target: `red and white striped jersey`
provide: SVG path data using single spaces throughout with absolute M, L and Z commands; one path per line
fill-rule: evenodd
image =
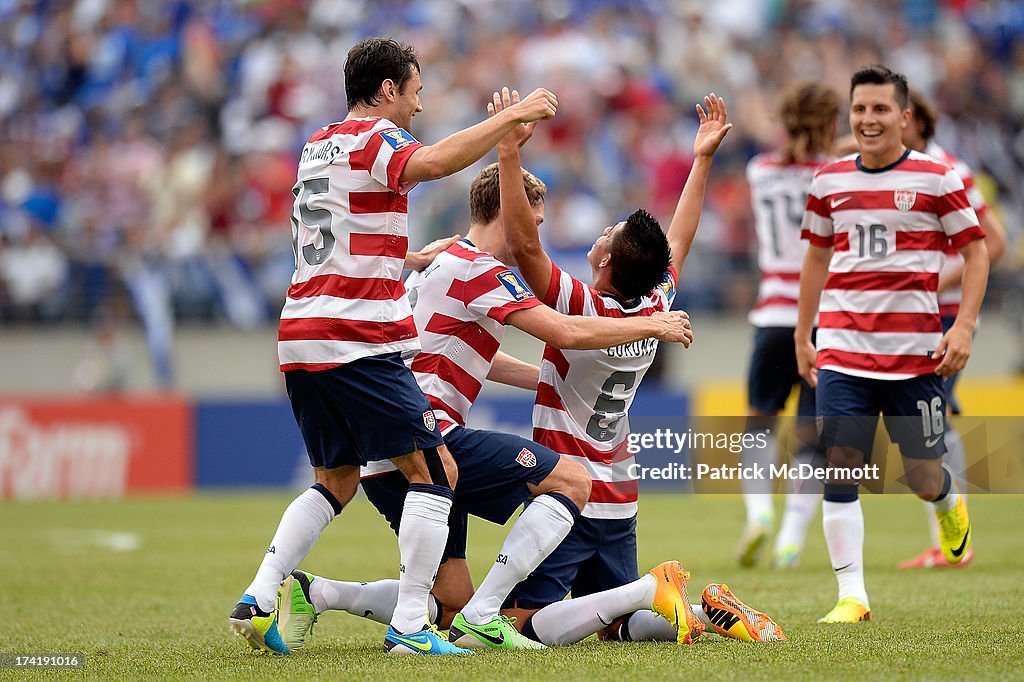
M 533 415 L 535 441 L 583 465 L 588 471 L 593 482 L 591 495 L 581 514 L 590 518 L 629 518 L 637 513 L 638 481 L 632 474 L 633 455 L 627 452 L 628 411 L 641 380 L 653 361 L 659 342 L 651 338 L 599 350 L 562 350 L 546 345 L 540 367 L 540 377 Z M 673 268 L 660 286 L 638 300 L 627 305 L 594 289 L 552 265 L 552 274 L 545 303 L 564 314 L 625 318 L 669 310 L 675 295 L 676 272 Z
M 281 315 L 278 349 L 281 369 L 325 370 L 369 356 L 417 349 L 418 343 L 411 310 L 401 278 L 408 247 L 406 194 L 416 183 L 401 183 L 399 178 L 411 154 L 421 146 L 409 133 L 383 118 L 356 118 L 326 126 L 312 135 L 302 150 L 293 192 L 295 198 L 291 219 L 296 266 Z
M 805 162 L 785 163 L 777 152 L 756 155 L 747 165 L 747 177 L 750 190 L 758 247 L 758 263 L 761 275 L 757 300 L 747 319 L 756 327 L 795 327 L 797 323 L 800 273 L 807 246 L 801 238 L 801 226 L 808 192 L 815 170 L 828 161 L 825 157 Z
M 989 209 L 980 190 L 976 185 L 971 170 L 963 161 L 946 151 L 933 140 L 929 142 L 924 151 L 928 155 L 945 163 L 953 168 L 963 181 L 966 194 L 972 207 L 979 218 Z M 954 317 L 958 314 L 962 296 L 962 289 L 958 286 L 939 293 L 940 315 Z M 946 259 L 940 277 L 950 271 L 963 265 L 963 259 L 958 250 L 949 244 L 946 251 Z
M 855 155 L 828 164 L 817 172 L 811 186 L 803 226 L 803 237 L 818 247 L 835 247 L 820 302 L 817 341 L 817 367 L 852 375 L 891 381 L 932 373 L 940 360 L 929 357 L 942 336 L 936 290 L 947 243 L 957 248 L 985 236 L 969 203 L 961 179 L 949 166 L 921 153 L 909 150 L 895 163 L 883 169 L 863 169 Z
M 465 426 L 469 410 L 479 393 L 490 370 L 504 334 L 506 317 L 511 313 L 542 305 L 527 285 L 510 269 L 490 254 L 482 251 L 464 239 L 437 256 L 433 263 L 420 273 L 412 273 L 406 282 L 422 349 L 418 354 L 408 353 L 405 360 L 431 405 L 440 432 L 443 436 L 457 426 Z M 371 463 L 361 469 L 363 478 L 395 469 L 388 460 Z

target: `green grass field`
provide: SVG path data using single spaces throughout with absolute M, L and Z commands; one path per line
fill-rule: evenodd
M 734 564 L 733 550 L 743 519 L 740 500 L 730 495 L 642 497 L 639 543 L 641 569 L 674 557 L 692 572 L 691 595 L 711 581 L 726 581 L 742 599 L 774 616 L 791 640 L 777 645 L 749 645 L 708 634 L 692 647 L 648 643 L 604 644 L 592 640 L 559 650 L 505 654 L 486 652 L 471 659 L 388 657 L 381 653 L 383 626 L 342 613 L 323 614 L 308 648 L 298 656 L 274 658 L 252 654 L 227 631 L 227 614 L 254 572 L 290 495 L 275 494 L 206 494 L 174 499 L 136 499 L 115 503 L 2 503 L 0 569 L 7 585 L 0 607 L 5 629 L 0 652 L 85 652 L 85 675 L 98 678 L 333 679 L 417 680 L 568 679 L 609 680 L 678 678 L 705 679 L 1019 678 L 1024 675 L 1024 631 L 1021 626 L 1024 501 L 1019 496 L 975 495 L 970 500 L 977 558 L 970 568 L 913 573 L 896 571 L 895 563 L 926 545 L 926 527 L 920 503 L 907 496 L 865 497 L 867 578 L 875 622 L 853 626 L 821 626 L 814 622 L 834 604 L 835 588 L 817 521 L 801 568 L 789 571 L 742 570 Z M 357 499 L 326 532 L 303 568 L 332 577 L 369 580 L 397 575 L 397 545 L 389 530 L 364 499 Z M 475 580 L 481 579 L 503 538 L 503 530 L 483 521 L 470 528 L 470 560 Z M 21 679 L 21 673 L 0 670 L 0 678 Z M 57 672 L 58 677 L 81 677 L 81 671 Z

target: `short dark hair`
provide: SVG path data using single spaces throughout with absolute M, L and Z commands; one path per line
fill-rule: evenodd
M 470 191 L 470 207 L 471 219 L 473 223 L 485 225 L 496 219 L 500 210 L 499 172 L 497 163 L 492 163 L 481 170 L 471 182 Z M 521 168 L 525 188 L 530 205 L 535 208 L 544 202 L 547 188 L 541 180 L 525 169 Z
M 643 209 L 638 209 L 626 219 L 624 227 L 616 236 L 609 250 L 612 258 L 611 284 L 625 299 L 634 299 L 646 294 L 662 283 L 671 261 L 671 251 L 667 239 L 658 222 L 650 213 Z
M 901 109 L 908 108 L 909 89 L 907 79 L 903 74 L 894 72 L 882 64 L 874 64 L 861 67 L 851 76 L 850 94 L 851 100 L 856 86 L 863 84 L 893 84 L 895 89 L 895 98 Z
M 417 55 L 413 47 L 389 38 L 371 37 L 361 41 L 351 48 L 348 53 L 344 69 L 347 104 L 349 108 L 360 105 L 376 106 L 379 102 L 377 95 L 383 82 L 389 79 L 393 81 L 400 93 L 413 74 L 413 68 L 418 73 L 420 69 Z
M 927 142 L 933 138 L 936 132 L 936 128 L 938 115 L 936 110 L 932 104 L 927 100 L 921 92 L 911 89 L 909 96 L 909 103 L 914 119 L 919 123 L 922 138 Z

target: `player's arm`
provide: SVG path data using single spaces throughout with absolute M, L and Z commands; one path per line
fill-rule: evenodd
M 985 243 L 988 253 L 990 264 L 995 264 L 1005 253 L 1007 246 L 1007 241 L 1004 226 L 991 208 L 978 217 L 980 226 L 985 232 Z M 964 269 L 963 263 L 951 269 L 940 276 L 938 287 L 940 293 L 961 285 Z
M 509 313 L 504 322 L 535 337 L 556 348 L 585 350 L 605 348 L 652 337 L 664 342 L 678 342 L 688 347 L 693 337 L 688 316 L 684 311 L 656 312 L 649 316 L 635 316 L 621 319 L 578 315 L 566 316 L 542 304 L 531 308 Z
M 943 336 L 932 357 L 943 357 L 935 372 L 941 376 L 949 376 L 963 369 L 970 355 L 973 335 L 986 289 L 989 270 L 989 260 L 985 240 L 977 239 L 964 245 L 959 250 L 964 259 L 962 282 L 962 298 L 958 314 L 951 328 Z
M 487 380 L 529 390 L 536 390 L 539 380 L 539 367 L 535 365 L 520 360 L 499 350 L 495 356 L 490 370 L 487 376 Z
M 489 151 L 510 131 L 516 126 L 555 116 L 557 100 L 554 94 L 540 87 L 525 98 L 477 124 L 448 136 L 436 144 L 418 148 L 411 154 L 402 171 L 400 178 L 402 183 L 426 181 L 445 177 L 472 165 Z
M 799 374 L 814 388 L 817 383 L 816 356 L 817 352 L 812 339 L 814 321 L 818 312 L 820 297 L 828 275 L 828 270 L 834 248 L 817 246 L 812 243 L 808 247 L 803 263 L 800 278 L 800 291 L 798 307 L 798 321 L 794 333 L 794 337 Z
M 404 268 L 419 272 L 429 266 L 438 255 L 449 248 L 453 244 L 461 238 L 460 233 L 453 236 L 436 240 L 423 247 L 420 251 L 408 252 L 405 259 Z
M 668 232 L 667 237 L 671 250 L 671 264 L 678 276 L 691 247 L 701 216 L 708 177 L 714 153 L 732 126 L 728 122 L 725 101 L 712 93 L 703 98 L 707 111 L 698 104 L 696 108 L 701 123 L 694 141 L 694 162 L 679 199 Z
M 497 145 L 499 169 L 499 196 L 506 243 L 512 259 L 517 265 L 524 279 L 540 300 L 546 301 L 552 273 L 552 262 L 541 243 L 538 226 L 522 180 L 520 148 L 533 133 L 532 125 L 525 125 L 511 130 Z M 518 93 L 504 89 L 501 94 L 495 93 L 488 107 L 488 114 L 493 117 L 500 115 L 510 106 L 514 106 Z

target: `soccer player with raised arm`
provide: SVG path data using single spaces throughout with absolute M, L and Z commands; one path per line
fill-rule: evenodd
M 690 606 L 686 590 L 689 575 L 676 561 L 664 562 L 642 578 L 638 573 L 636 549 L 638 482 L 632 474 L 633 457 L 627 451 L 628 409 L 657 349 L 656 341 L 587 351 L 563 350 L 548 344 L 544 351 L 534 413 L 534 440 L 587 468 L 593 483 L 590 498 L 566 539 L 531 575 L 513 590 L 502 609 L 529 638 L 550 645 L 572 644 L 601 631 L 609 639 L 650 639 L 690 644 L 707 626 L 728 637 L 762 641 L 783 639 L 781 629 L 768 617 L 746 606 L 723 584 L 710 584 L 704 591 L 704 608 Z M 603 231 L 587 256 L 594 276 L 589 286 L 557 268 L 541 245 L 537 222 L 531 214 L 521 188 L 510 180 L 520 165 L 519 145 L 510 143 L 515 131 L 498 145 L 505 229 L 509 250 L 529 285 L 542 301 L 569 316 L 624 318 L 648 316 L 671 307 L 679 274 L 698 227 L 712 156 L 730 128 L 724 101 L 711 93 L 697 109 L 700 125 L 694 144 L 695 159 L 666 235 L 653 217 L 642 209 Z M 496 115 L 515 103 L 505 92 L 490 105 Z
M 971 529 L 966 508 L 948 468 L 943 466 L 946 396 L 942 381 L 965 366 L 986 285 L 989 263 L 983 234 L 959 176 L 948 165 L 904 146 L 901 133 L 911 122 L 906 78 L 878 64 L 860 68 L 851 79 L 850 125 L 860 153 L 828 164 L 816 173 L 810 189 L 802 234 L 810 242 L 801 273 L 798 323 L 794 336 L 801 377 L 817 388 L 817 408 L 828 465 L 823 507 L 823 527 L 839 594 L 836 606 L 819 622 L 854 623 L 871 619 L 863 566 L 864 522 L 855 478 L 839 474 L 869 462 L 879 412 L 883 416 L 890 439 L 899 445 L 909 486 L 921 498 L 931 502 L 938 520 L 942 553 L 949 563 L 960 563 L 971 543 Z M 948 242 L 964 256 L 963 299 L 954 324 L 943 334 L 937 292 Z M 817 347 L 810 337 L 815 315 L 818 319 Z
M 793 337 L 796 324 L 800 269 L 807 246 L 799 237 L 809 187 L 815 170 L 828 161 L 835 135 L 840 96 L 829 86 L 813 82 L 796 84 L 783 95 L 779 112 L 788 140 L 779 150 L 754 156 L 746 167 L 757 239 L 761 279 L 757 300 L 748 318 L 756 330 L 748 377 L 748 432 L 761 432 L 767 446 L 745 448 L 740 459 L 745 466 L 757 465 L 766 469 L 777 462 L 776 420 L 795 384 L 799 384 L 796 431 L 798 462 L 811 464 L 820 453 L 814 422 L 815 410 L 814 390 L 798 375 Z M 820 505 L 820 482 L 793 480 L 781 526 L 775 543 L 774 564 L 780 567 L 796 566 L 802 551 L 808 525 Z M 738 559 L 742 566 L 755 566 L 770 533 L 774 518 L 770 480 L 743 480 L 747 523 L 739 544 Z
M 558 102 L 553 94 L 541 88 L 510 109 L 431 145 L 422 145 L 407 130 L 420 110 L 420 66 L 414 48 L 390 39 L 368 37 L 349 50 L 344 69 L 348 114 L 343 121 L 325 126 L 313 134 L 302 150 L 293 192 L 292 234 L 296 267 L 281 315 L 278 350 L 288 395 L 312 465 L 315 483 L 287 507 L 255 576 L 230 614 L 229 626 L 253 648 L 280 654 L 289 653 L 276 624 L 275 601 L 279 586 L 310 551 L 323 530 L 352 498 L 358 485 L 360 465 L 389 458 L 410 483 L 399 542 L 402 566 L 398 601 L 384 640 L 385 650 L 400 653 L 462 653 L 426 625 L 428 595 L 445 546 L 457 468 L 439 434 L 430 406 L 400 354 L 419 348 L 412 312 L 401 278 L 407 259 L 407 193 L 419 182 L 445 177 L 476 162 L 516 125 L 554 116 Z
M 498 610 L 513 587 L 528 576 L 568 533 L 590 493 L 590 478 L 583 466 L 525 438 L 499 432 L 466 428 L 467 416 L 486 378 L 535 391 L 539 369 L 498 351 L 507 326 L 515 327 L 559 348 L 593 349 L 653 339 L 688 344 L 692 337 L 684 312 L 659 312 L 649 316 L 618 319 L 569 317 L 542 304 L 511 268 L 503 231 L 497 164 L 491 164 L 474 177 L 470 190 L 471 225 L 465 239 L 453 244 L 420 273 L 413 273 L 406 282 L 422 349 L 404 358 L 430 403 L 432 415 L 459 470 L 447 551 L 429 605 L 432 624 L 450 626 L 451 643 L 470 648 L 544 648 L 522 636 Z M 398 598 L 398 581 L 386 580 L 363 584 L 330 580 L 296 570 L 282 585 L 280 624 L 290 649 L 301 648 L 315 618 L 324 610 L 342 610 L 387 622 Z M 474 594 L 465 555 L 466 513 L 503 525 L 526 500 L 530 503 L 516 520 L 494 564 Z M 411 486 L 390 462 L 372 462 L 363 469 L 363 490 L 399 535 L 409 519 L 402 514 L 402 500 Z M 545 186 L 534 176 L 516 167 L 513 174 L 525 195 L 532 220 L 543 221 Z
M 951 166 L 962 179 L 968 199 L 978 218 L 979 224 L 985 233 L 985 242 L 991 264 L 997 262 L 1006 251 L 1005 230 L 997 215 L 987 204 L 980 190 L 976 185 L 970 168 L 961 160 L 940 146 L 934 139 L 938 114 L 921 92 L 910 89 L 909 99 L 912 116 L 910 124 L 904 129 L 902 139 L 907 148 L 922 152 Z M 958 250 L 948 244 L 945 254 L 945 262 L 939 276 L 938 297 L 943 331 L 948 331 L 956 319 L 962 298 L 961 283 L 965 263 Z M 973 548 L 968 548 L 959 564 L 949 564 L 941 552 L 938 522 L 929 508 L 928 515 L 931 545 L 918 555 L 899 564 L 902 569 L 956 566 L 967 566 L 973 559 Z M 963 473 L 967 469 L 966 455 L 960 435 L 951 422 L 947 422 L 944 436 L 947 452 L 944 459 L 962 484 Z M 960 415 L 960 406 L 954 392 L 955 384 L 959 376 L 958 372 L 944 378 L 947 403 L 947 415 Z

